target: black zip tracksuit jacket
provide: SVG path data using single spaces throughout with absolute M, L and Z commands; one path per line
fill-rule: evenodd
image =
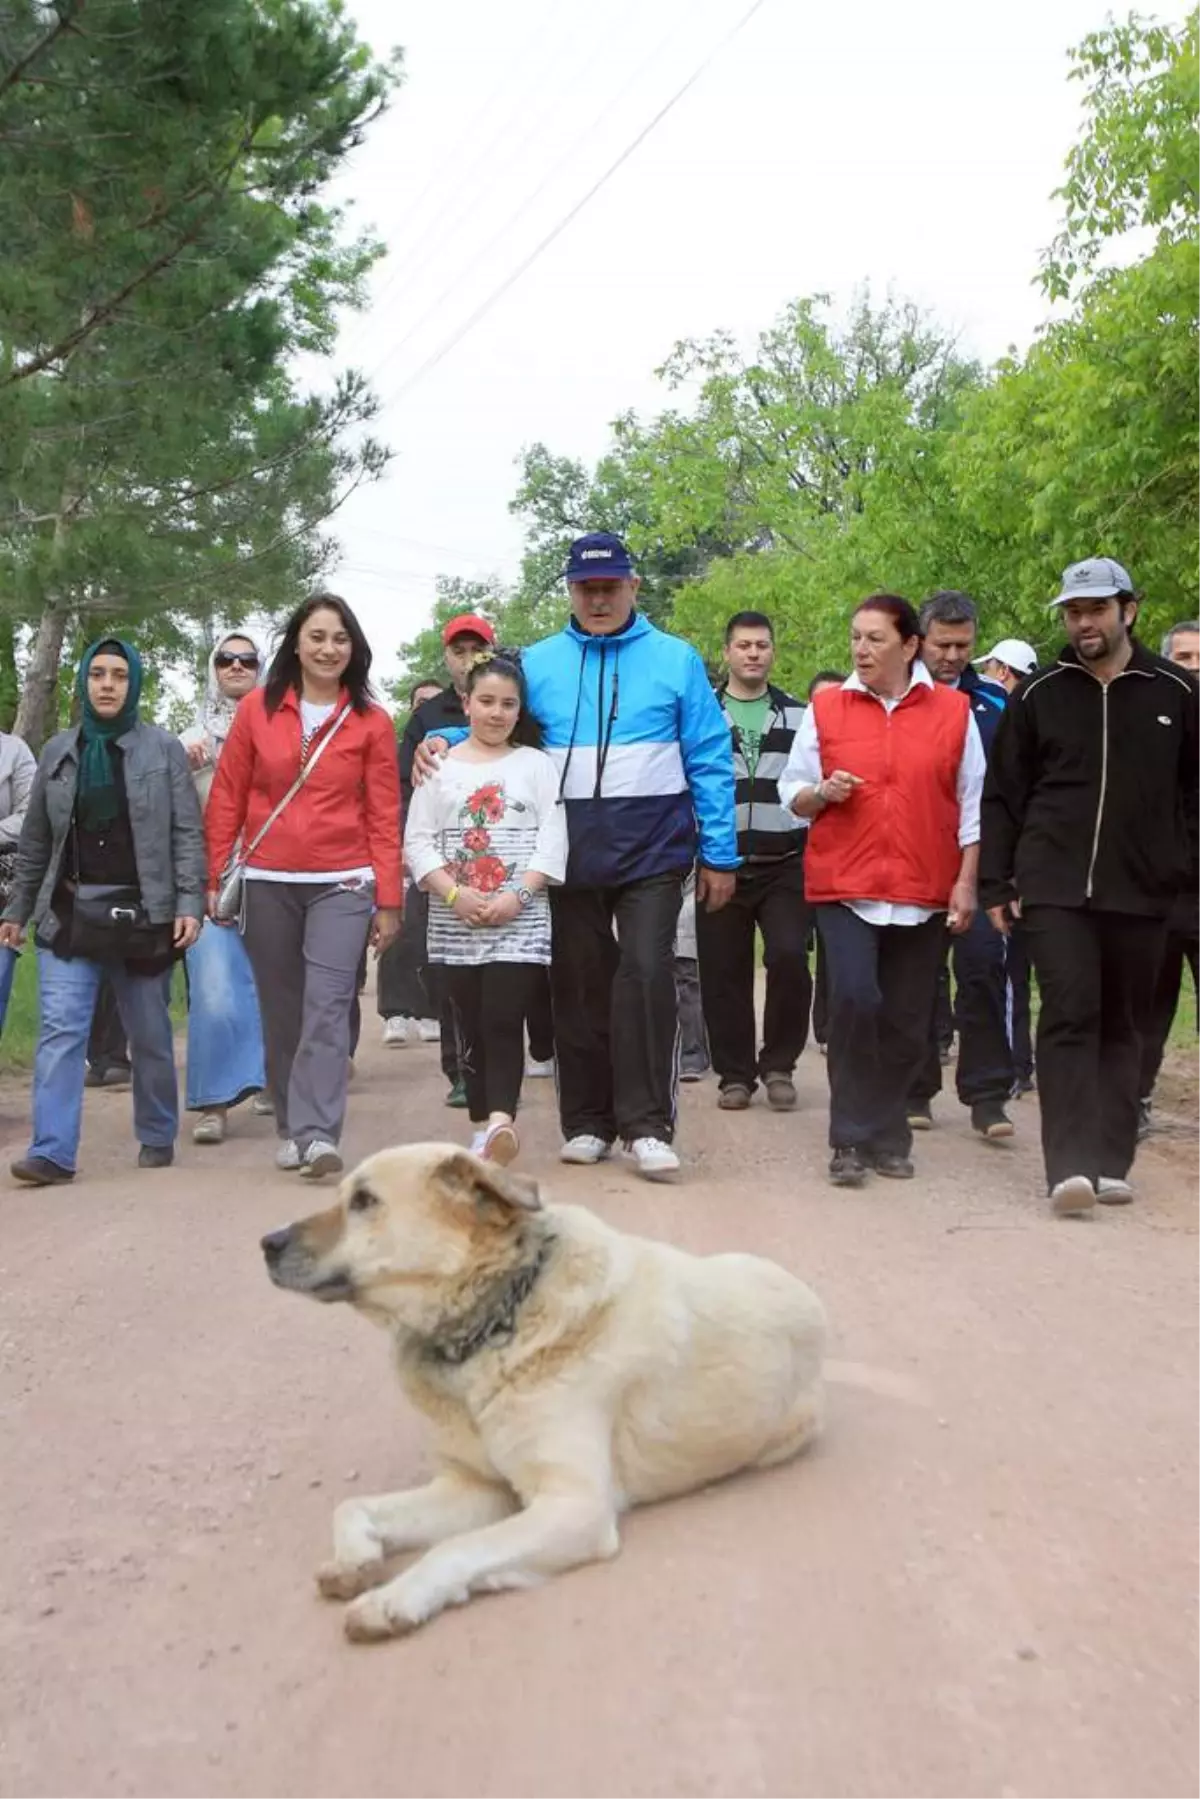
M 1198 767 L 1200 763 L 1200 689 L 1193 677 L 1135 642 L 1127 668 L 1106 685 L 1092 676 L 1068 647 L 1053 664 L 1030 675 L 1012 693 L 995 735 L 983 792 L 979 890 L 981 904 L 988 908 L 1019 898 L 1023 905 L 1082 907 L 1166 919 L 1181 891 L 1195 887 L 1198 869 Z

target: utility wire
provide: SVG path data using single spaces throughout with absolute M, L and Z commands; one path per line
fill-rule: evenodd
M 446 341 L 426 358 L 410 376 L 386 399 L 385 404 L 397 402 L 444 360 L 568 227 L 704 74 L 715 59 L 740 33 L 764 4 L 766 0 L 754 0 L 731 29 L 570 210 Z

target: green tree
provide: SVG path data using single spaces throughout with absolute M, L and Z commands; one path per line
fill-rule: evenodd
M 130 629 L 158 661 L 192 657 L 199 627 L 289 604 L 335 549 L 319 528 L 352 485 L 379 472 L 386 454 L 362 429 L 374 410 L 365 382 L 352 373 L 324 394 L 303 394 L 291 370 L 298 351 L 322 356 L 334 345 L 336 308 L 359 304 L 376 245 L 347 234 L 341 214 L 319 196 L 393 86 L 395 68 L 374 63 L 337 7 L 292 0 L 165 0 L 149 8 L 123 0 L 64 0 L 16 7 L 0 86 L 0 404 L 0 590 L 17 634 L 33 629 L 16 725 L 36 744 L 55 723 L 57 677 L 65 646 L 100 629 Z
M 402 674 L 388 689 L 397 706 L 405 707 L 413 681 L 426 676 L 447 682 L 443 655 L 442 630 L 453 617 L 466 613 L 479 615 L 495 627 L 501 642 L 510 642 L 501 634 L 500 623 L 509 593 L 495 576 L 481 581 L 455 576 L 438 575 L 435 579 L 435 598 L 431 622 L 415 638 L 399 647 Z

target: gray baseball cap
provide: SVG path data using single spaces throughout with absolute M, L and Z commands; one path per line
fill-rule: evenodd
M 1064 572 L 1061 591 L 1050 603 L 1053 608 L 1073 599 L 1090 599 L 1097 600 L 1114 597 L 1120 593 L 1132 594 L 1134 590 L 1131 578 L 1124 567 L 1111 558 L 1097 557 L 1071 565 Z

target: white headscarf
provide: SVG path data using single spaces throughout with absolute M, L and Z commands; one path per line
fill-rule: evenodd
M 204 697 L 193 726 L 183 737 L 184 742 L 204 741 L 207 745 L 214 765 L 218 759 L 233 723 L 239 701 L 222 694 L 216 668 L 216 656 L 230 641 L 239 640 L 250 644 L 259 656 L 258 681 L 263 679 L 262 652 L 256 640 L 245 630 L 239 629 L 227 633 L 215 643 L 208 659 L 206 688 Z

